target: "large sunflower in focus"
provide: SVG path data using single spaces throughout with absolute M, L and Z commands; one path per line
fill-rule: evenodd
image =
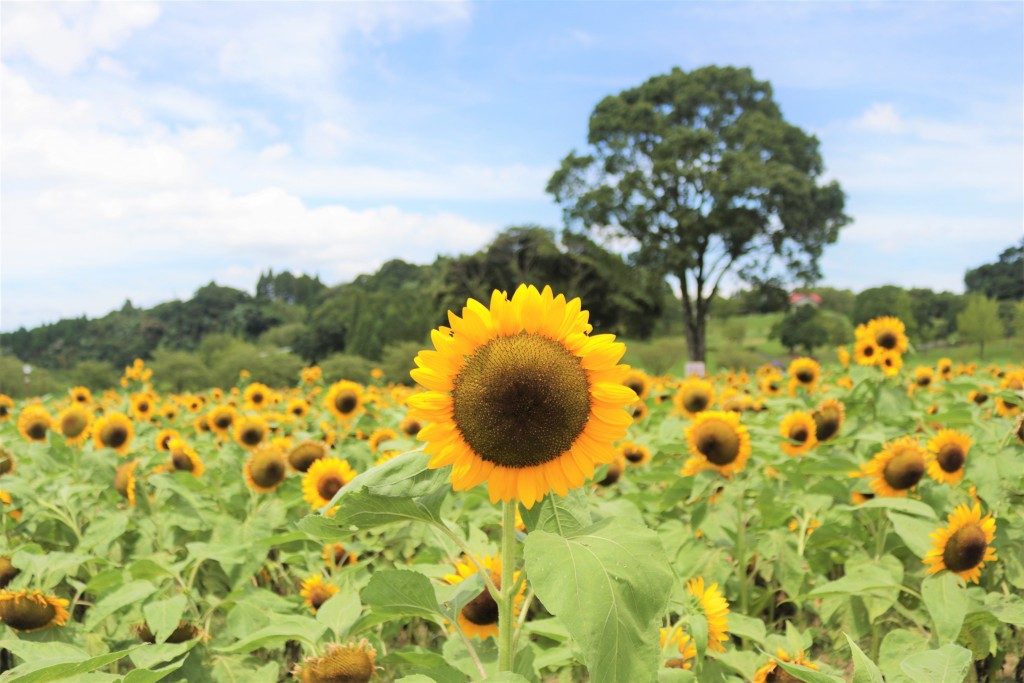
M 712 583 L 706 586 L 703 578 L 699 577 L 690 580 L 687 584 L 687 591 L 697 599 L 708 625 L 708 631 L 707 646 L 710 651 L 724 652 L 724 644 L 728 639 L 728 625 L 729 605 L 719 588 L 718 583 Z
M 428 390 L 408 398 L 415 415 L 430 423 L 419 432 L 418 439 L 425 441 L 431 468 L 452 465 L 451 478 L 454 489 L 465 490 L 487 481 L 491 502 L 519 500 L 528 508 L 551 491 L 563 496 L 589 478 L 598 464 L 610 462 L 616 454 L 611 442 L 623 437 L 632 419 L 623 408 L 639 399 L 633 390 L 621 384 L 627 368 L 618 364 L 626 348 L 611 335 L 590 335 L 592 328 L 578 298 L 568 302 L 563 295 L 553 296 L 552 289 L 521 285 L 510 299 L 503 292 L 493 291 L 489 308 L 470 298 L 460 317 L 449 311 L 450 326 L 432 331 L 433 350 L 419 352 L 411 376 Z
M 708 410 L 714 401 L 715 393 L 714 386 L 710 381 L 691 375 L 682 381 L 673 399 L 674 404 L 678 410 L 688 417 L 692 418 L 704 411 Z
M 120 455 L 126 455 L 131 447 L 132 440 L 134 436 L 134 429 L 132 421 L 125 415 L 119 412 L 114 412 L 100 418 L 95 422 L 92 430 L 94 443 L 97 448 L 111 448 Z
M 945 569 L 955 573 L 967 581 L 978 583 L 984 563 L 997 560 L 995 550 L 991 545 L 995 537 L 996 525 L 994 518 L 990 515 L 982 517 L 980 505 L 976 504 L 972 507 L 962 504 L 949 515 L 947 526 L 931 533 L 933 546 L 922 561 L 927 565 L 929 574 L 937 573 Z
M 909 490 L 916 486 L 925 472 L 927 464 L 927 453 L 913 437 L 905 436 L 887 443 L 862 469 L 862 476 L 871 477 L 870 486 L 878 496 L 899 497 L 905 496 Z
M 705 411 L 697 416 L 687 428 L 685 434 L 691 456 L 685 464 L 681 472 L 685 476 L 691 476 L 704 469 L 714 469 L 725 476 L 730 476 L 743 468 L 751 452 L 750 436 L 746 427 L 741 424 L 738 414 L 730 411 Z
M 965 463 L 973 441 L 969 435 L 954 429 L 942 429 L 928 442 L 928 449 L 931 455 L 927 470 L 929 475 L 937 481 L 956 485 L 963 477 Z
M 52 428 L 52 417 L 43 405 L 33 404 L 23 408 L 18 417 L 18 431 L 27 441 L 41 442 L 46 440 L 48 431 Z

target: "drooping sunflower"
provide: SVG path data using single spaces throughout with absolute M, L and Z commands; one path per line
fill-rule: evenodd
M 422 428 L 421 422 L 415 418 L 407 414 L 400 423 L 400 429 L 406 436 L 415 437 Z
M 995 399 L 996 412 L 1003 417 L 1011 417 L 1021 413 L 1024 400 L 1020 396 L 1016 399 L 1005 399 L 1000 396 Z M 1020 370 L 1006 373 L 999 385 L 1001 389 L 1016 392 L 1018 395 L 1024 392 L 1024 370 Z
M 322 605 L 331 597 L 340 590 L 336 585 L 324 582 L 322 574 L 317 573 L 304 580 L 301 585 L 300 594 L 304 599 L 305 604 L 309 607 L 311 611 L 315 614 Z
M 165 469 L 172 472 L 176 471 L 183 472 L 187 472 L 198 478 L 204 473 L 205 469 L 204 463 L 196 450 L 182 439 L 172 439 L 169 444 L 169 451 L 170 457 Z
M 126 499 L 130 507 L 135 507 L 136 503 L 137 489 L 137 481 L 135 473 L 139 463 L 138 459 L 134 459 L 122 464 L 116 469 L 114 483 L 115 490 Z
M 95 423 L 92 430 L 94 443 L 97 448 L 110 448 L 120 455 L 126 455 L 130 450 L 134 436 L 134 427 L 132 421 L 124 414 L 120 412 L 113 412 L 99 418 Z
M 343 380 L 331 385 L 324 399 L 324 404 L 336 418 L 343 421 L 352 419 L 361 409 L 363 402 L 363 394 L 362 387 L 357 383 L 351 381 Z
M 88 439 L 92 416 L 85 404 L 73 403 L 58 414 L 55 424 L 56 429 L 61 433 L 68 445 L 80 445 Z
M 797 388 L 802 388 L 808 392 L 812 392 L 816 389 L 821 373 L 821 365 L 815 360 L 808 357 L 799 357 L 790 362 L 787 371 L 789 378 L 789 383 L 790 393 L 794 393 Z
M 314 462 L 326 456 L 327 450 L 322 442 L 308 440 L 300 443 L 290 450 L 288 454 L 288 461 L 292 468 L 300 472 L 306 472 Z
M 986 562 L 996 562 L 996 552 L 992 545 L 995 535 L 996 523 L 991 514 L 982 517 L 980 504 L 975 503 L 972 508 L 964 504 L 959 505 L 947 518 L 948 525 L 931 533 L 932 547 L 922 561 L 928 566 L 928 574 L 934 574 L 946 569 L 973 583 L 978 583 L 981 572 Z
M 801 456 L 813 449 L 817 444 L 816 429 L 816 423 L 812 414 L 804 411 L 794 411 L 785 416 L 780 424 L 779 431 L 784 440 L 780 444 L 781 450 L 786 454 L 792 457 Z
M 626 348 L 611 335 L 590 335 L 592 328 L 578 298 L 568 302 L 563 295 L 554 296 L 549 286 L 542 291 L 522 284 L 510 299 L 503 292 L 493 291 L 489 308 L 470 298 L 460 317 L 449 311 L 450 326 L 432 331 L 434 350 L 419 352 L 411 376 L 428 390 L 408 398 L 415 415 L 430 423 L 418 433 L 431 457 L 430 468 L 452 464 L 451 479 L 455 490 L 465 490 L 487 481 L 492 502 L 517 500 L 530 507 L 552 490 L 560 496 L 582 485 L 598 464 L 610 462 L 614 456 L 612 442 L 623 437 L 632 420 L 623 407 L 637 401 L 636 393 L 622 384 L 626 366 L 617 365 Z
M 882 355 L 873 338 L 865 337 L 861 337 L 856 340 L 854 344 L 854 359 L 858 365 L 867 366 L 877 365 L 880 362 Z
M 132 395 L 130 399 L 130 412 L 133 419 L 143 421 L 150 419 L 155 414 L 155 398 L 148 392 L 140 392 Z
M 325 457 L 316 460 L 305 473 L 302 483 L 303 496 L 312 509 L 317 510 L 329 504 L 337 492 L 354 479 L 357 473 L 353 470 L 347 460 L 330 457 Z
M 5 555 L 0 555 L 0 588 L 6 587 L 21 571 L 13 565 L 10 557 Z
M 260 445 L 267 437 L 269 428 L 266 420 L 260 415 L 238 416 L 234 422 L 234 438 L 243 447 L 251 450 Z
M 633 390 L 641 401 L 646 399 L 650 388 L 650 378 L 644 371 L 637 369 L 630 369 L 624 378 L 622 383 L 626 386 Z
M 8 395 L 0 393 L 0 423 L 9 420 L 12 414 L 14 403 L 13 399 Z
M 27 440 L 33 442 L 42 442 L 46 440 L 48 431 L 52 428 L 52 417 L 44 406 L 37 404 L 31 404 L 22 409 L 18 418 L 18 431 Z
M 681 382 L 673 398 L 674 404 L 679 411 L 687 417 L 694 418 L 700 413 L 709 409 L 714 401 L 715 395 L 714 385 L 708 380 L 694 376 L 689 376 Z
M 632 442 L 623 442 L 619 447 L 619 452 L 625 460 L 631 464 L 636 465 L 643 464 L 651 460 L 651 454 L 649 449 L 643 445 Z
M 826 442 L 836 437 L 841 430 L 845 417 L 845 408 L 842 402 L 830 398 L 820 403 L 815 409 L 812 414 L 815 424 L 815 436 L 819 442 Z
M 17 470 L 17 461 L 14 453 L 0 445 L 0 476 L 12 474 Z
M 332 643 L 327 645 L 323 655 L 316 657 L 308 657 L 293 669 L 292 675 L 303 683 L 366 683 L 371 680 L 376 670 L 375 660 L 376 652 L 364 638 L 358 643 L 351 643 L 340 645 Z
M 161 451 L 169 451 L 169 447 L 170 441 L 176 438 L 181 438 L 180 434 L 177 430 L 169 428 L 161 429 L 154 438 L 154 443 L 157 449 Z
M 287 475 L 288 463 L 284 452 L 279 448 L 273 445 L 265 445 L 256 449 L 249 457 L 243 467 L 243 472 L 246 482 L 250 488 L 258 492 L 272 492 L 284 481 Z
M 904 436 L 889 442 L 862 468 L 861 474 L 870 478 L 870 486 L 877 495 L 891 497 L 902 497 L 920 481 L 926 470 L 928 454 L 912 436 Z
M 226 405 L 220 405 L 214 407 L 208 412 L 206 421 L 208 428 L 220 437 L 224 438 L 227 437 L 237 417 L 236 411 L 233 407 Z
M 937 481 L 950 484 L 956 484 L 963 478 L 965 463 L 973 441 L 969 435 L 954 429 L 942 429 L 928 442 L 928 449 L 932 457 L 929 460 L 927 471 L 930 476 Z
M 4 589 L 0 591 L 0 622 L 17 631 L 33 631 L 52 626 L 63 626 L 68 620 L 69 614 L 66 608 L 69 604 L 68 600 L 45 594 L 37 590 L 23 590 L 11 591 Z
M 254 382 L 245 388 L 243 395 L 244 400 L 248 409 L 259 411 L 265 408 L 269 404 L 273 392 L 269 387 L 262 383 L 258 382 Z
M 458 626 L 467 637 L 480 639 L 497 638 L 498 632 L 499 607 L 485 586 L 480 593 L 462 608 L 458 616 Z M 467 559 L 461 559 L 455 563 L 453 572 L 444 576 L 444 580 L 451 585 L 456 585 L 474 576 L 478 571 L 477 564 Z M 483 556 L 477 558 L 477 562 L 487 571 L 496 588 L 501 591 L 502 562 L 500 556 Z M 519 615 L 525 585 L 515 598 L 513 607 L 514 619 Z M 516 571 L 513 576 L 513 581 L 518 581 L 520 572 Z
M 697 656 L 697 649 L 693 640 L 679 625 L 668 628 L 663 627 L 659 629 L 659 641 L 665 668 L 676 668 L 688 670 L 692 668 L 693 661 Z
M 71 398 L 74 402 L 86 405 L 92 404 L 93 399 L 92 394 L 89 388 L 84 386 L 77 386 L 70 389 L 69 392 Z
M 164 642 L 170 644 L 176 644 L 183 643 L 204 635 L 202 629 L 187 620 L 181 620 L 175 629 L 169 634 Z M 145 643 L 156 643 L 156 638 L 146 621 L 141 623 L 136 624 L 133 628 L 139 640 Z
M 376 430 L 369 436 L 368 444 L 372 452 L 376 453 L 378 450 L 381 444 L 398 438 L 397 432 L 393 429 L 384 427 Z
M 706 586 L 703 577 L 696 577 L 687 582 L 687 591 L 696 598 L 708 624 L 708 631 L 707 646 L 711 651 L 724 652 L 724 644 L 728 639 L 728 625 L 729 605 L 721 592 L 717 583 L 712 583 Z
M 345 548 L 344 544 L 338 543 L 331 543 L 324 545 L 322 552 L 322 557 L 326 566 L 332 570 L 343 566 L 355 564 L 359 558 L 357 554 Z
M 778 649 L 775 656 L 757 670 L 753 679 L 753 683 L 780 683 L 799 680 L 793 677 L 780 666 L 779 662 L 801 666 L 814 670 L 819 670 L 818 665 L 806 658 L 804 651 L 798 651 L 792 657 L 784 650 Z
M 721 474 L 728 477 L 741 470 L 744 466 L 751 453 L 751 446 L 749 432 L 741 422 L 738 413 L 726 411 L 707 411 L 698 415 L 685 431 L 686 439 L 691 456 L 685 464 L 681 472 L 684 476 L 691 476 L 704 469 L 715 469 Z

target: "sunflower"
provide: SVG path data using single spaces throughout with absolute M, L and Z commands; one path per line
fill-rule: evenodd
M 493 291 L 489 308 L 470 298 L 460 317 L 449 311 L 450 327 L 432 331 L 434 351 L 420 351 L 411 377 L 429 390 L 408 398 L 415 415 L 431 423 L 420 431 L 433 468 L 452 464 L 451 479 L 454 489 L 463 491 L 486 481 L 492 502 L 517 500 L 530 507 L 552 490 L 560 496 L 583 484 L 598 464 L 610 462 L 615 455 L 611 442 L 624 436 L 632 420 L 623 407 L 637 401 L 636 393 L 621 384 L 626 367 L 617 365 L 626 348 L 611 335 L 589 336 L 592 328 L 578 298 L 567 302 L 563 295 L 554 296 L 551 289 L 520 285 L 510 300 L 503 292 Z
M 288 461 L 292 468 L 300 472 L 306 472 L 314 462 L 326 456 L 326 449 L 321 442 L 308 440 L 300 443 L 290 450 L 288 454 Z
M 950 379 L 953 374 L 953 360 L 947 357 L 939 359 L 936 364 L 936 370 L 943 379 Z
M 846 346 L 838 346 L 836 350 L 837 354 L 837 358 L 840 364 L 844 369 L 848 368 L 850 363 L 851 357 L 850 353 Z
M 685 464 L 681 472 L 684 476 L 691 476 L 704 469 L 714 469 L 726 477 L 731 476 L 742 469 L 751 453 L 751 446 L 749 432 L 741 423 L 737 413 L 726 411 L 708 411 L 698 415 L 685 431 L 688 446 L 691 456 Z
M 638 423 L 643 421 L 647 417 L 649 410 L 645 401 L 638 401 L 627 406 L 626 409 L 633 421 Z
M 120 455 L 125 455 L 129 452 L 134 434 L 133 422 L 125 414 L 118 412 L 113 412 L 98 419 L 95 423 L 93 429 L 93 438 L 96 448 L 110 448 Z
M 883 355 L 873 339 L 865 337 L 856 339 L 854 346 L 854 359 L 859 365 L 866 366 L 876 365 L 880 362 Z
M 779 649 L 774 657 L 756 671 L 752 683 L 782 683 L 788 681 L 798 681 L 780 666 L 779 662 L 801 666 L 814 670 L 818 670 L 818 665 L 807 659 L 802 651 L 798 651 L 791 658 L 785 650 Z
M 333 569 L 348 565 L 355 564 L 358 558 L 357 554 L 348 550 L 340 543 L 331 543 L 324 546 L 322 552 L 322 557 L 327 567 Z
M 289 401 L 287 405 L 286 412 L 290 415 L 296 418 L 304 418 L 308 413 L 310 407 L 308 402 L 304 399 L 300 398 L 294 398 Z
M 931 455 L 927 469 L 929 475 L 937 481 L 955 485 L 963 478 L 965 462 L 973 441 L 969 435 L 954 429 L 942 429 L 928 442 L 928 449 Z
M 130 412 L 133 419 L 142 421 L 150 419 L 155 413 L 154 397 L 147 392 L 133 394 L 130 399 Z
M 905 436 L 889 442 L 862 468 L 861 475 L 871 477 L 870 486 L 877 495 L 891 497 L 902 497 L 920 481 L 926 469 L 928 454 L 912 436 Z
M 159 411 L 160 416 L 167 422 L 172 422 L 177 419 L 178 413 L 178 407 L 172 403 L 168 402 L 162 405 Z
M 398 434 L 394 429 L 388 428 L 381 428 L 374 431 L 370 436 L 368 440 L 368 444 L 372 452 L 376 453 L 378 450 L 381 444 L 398 438 Z
M 273 393 L 268 386 L 259 382 L 254 382 L 244 389 L 243 397 L 247 408 L 254 410 L 261 410 L 269 404 Z
M 978 390 L 973 390 L 968 393 L 968 401 L 980 406 L 986 403 L 990 396 L 991 389 L 986 387 Z
M 931 533 L 932 548 L 922 560 L 928 567 L 928 573 L 932 574 L 948 569 L 967 581 L 978 583 L 981 572 L 986 562 L 993 562 L 997 559 L 995 550 L 991 545 L 995 537 L 996 523 L 991 514 L 982 517 L 980 505 L 976 503 L 972 508 L 962 503 L 949 515 L 947 526 Z
M 932 368 L 928 366 L 919 366 L 914 369 L 913 383 L 912 388 L 922 389 L 926 389 L 930 387 L 934 380 L 934 372 Z
M 300 595 L 304 598 L 305 603 L 309 608 L 315 614 L 322 605 L 335 594 L 339 591 L 338 587 L 332 584 L 324 582 L 322 575 L 318 574 L 313 574 L 301 583 Z
M 821 374 L 821 367 L 819 363 L 811 358 L 805 357 L 801 357 L 793 360 L 788 366 L 787 373 L 789 377 L 789 384 L 790 394 L 795 393 L 796 388 L 800 387 L 809 392 L 813 392 L 816 388 Z
M 673 400 L 677 409 L 688 417 L 693 418 L 710 407 L 714 401 L 715 393 L 714 386 L 710 381 L 694 376 L 690 376 L 683 380 L 674 396 Z
M 43 405 L 33 404 L 23 408 L 18 417 L 18 431 L 26 440 L 34 442 L 42 442 L 46 440 L 48 431 L 52 428 L 52 417 Z
M 721 592 L 717 583 L 712 583 L 706 586 L 703 577 L 690 579 L 687 585 L 688 592 L 697 599 L 708 625 L 707 647 L 713 651 L 724 652 L 724 644 L 728 639 L 728 625 L 729 605 Z
M 14 403 L 13 399 L 8 395 L 0 393 L 0 423 L 9 420 L 11 416 Z
M 14 453 L 1 446 L 0 447 L 0 476 L 12 474 L 17 470 L 17 462 Z
M 87 405 L 92 403 L 93 399 L 92 394 L 89 388 L 84 386 L 77 386 L 70 389 L 69 392 L 71 398 L 74 402 Z
M 817 445 L 816 433 L 817 429 L 816 422 L 812 414 L 804 411 L 794 411 L 785 416 L 780 424 L 779 431 L 784 440 L 780 445 L 783 452 L 792 457 L 804 455 Z
M 868 324 L 868 332 L 879 348 L 888 351 L 894 351 L 901 354 L 906 353 L 909 345 L 904 323 L 897 317 L 888 316 L 872 319 Z
M 1001 397 L 997 397 L 995 401 L 996 412 L 1001 416 L 1006 417 L 1014 416 L 1020 413 L 1022 409 L 1022 402 L 1019 397 L 1015 400 L 1012 399 L 1008 401 Z M 1012 373 L 1007 373 L 1000 383 L 1000 388 L 1006 390 L 1017 392 L 1019 395 L 1024 389 L 1024 371 L 1017 371 Z
M 89 428 L 92 418 L 90 411 L 83 404 L 73 403 L 58 414 L 55 423 L 55 427 L 63 436 L 68 445 L 80 445 L 88 439 Z
M 410 437 L 415 437 L 422 428 L 421 422 L 413 417 L 408 415 L 401 421 L 399 429 L 406 435 Z
M 10 557 L 5 555 L 0 555 L 0 588 L 6 587 L 21 571 L 13 565 Z
M 620 454 L 616 454 L 610 463 L 608 463 L 605 476 L 595 482 L 598 486 L 605 487 L 611 486 L 618 482 L 622 477 L 625 471 L 626 465 L 626 459 Z
M 182 620 L 173 631 L 169 634 L 164 642 L 170 644 L 177 644 L 187 642 L 203 635 L 203 630 L 186 620 Z M 154 644 L 157 641 L 147 622 L 134 625 L 133 629 L 141 642 Z
M 815 424 L 815 436 L 819 442 L 829 441 L 837 436 L 841 430 L 845 417 L 845 409 L 843 403 L 835 399 L 827 399 L 819 404 L 812 413 Z
M 782 390 L 782 375 L 777 373 L 763 376 L 759 379 L 759 387 L 761 392 L 768 396 L 777 396 L 781 394 Z
M 461 609 L 457 619 L 459 628 L 467 637 L 480 639 L 497 638 L 498 634 L 499 607 L 486 586 L 482 591 Z M 451 585 L 456 585 L 470 578 L 478 572 L 478 564 L 487 570 L 494 585 L 500 592 L 502 588 L 501 583 L 502 565 L 500 556 L 481 556 L 475 563 L 467 559 L 458 560 L 454 566 L 454 572 L 444 576 L 444 580 Z M 515 597 L 513 607 L 514 619 L 518 616 L 526 583 Z M 518 582 L 520 571 L 513 574 L 513 582 Z
M 136 458 L 120 465 L 115 472 L 114 485 L 116 491 L 123 497 L 127 499 L 129 506 L 133 507 L 136 505 L 137 485 L 137 481 L 135 472 L 139 462 Z
M 237 417 L 235 409 L 231 406 L 221 405 L 213 408 L 208 412 L 206 421 L 208 428 L 221 437 L 227 437 L 229 431 L 232 427 Z
M 624 442 L 619 447 L 619 453 L 625 460 L 631 464 L 636 465 L 647 463 L 651 458 L 650 450 L 645 446 L 632 442 Z
M 255 415 L 253 416 L 242 416 L 237 418 L 234 422 L 234 438 L 239 444 L 248 449 L 254 449 L 262 443 L 268 434 L 268 425 L 266 420 L 261 416 Z
M 32 631 L 52 626 L 62 626 L 68 621 L 69 615 L 67 610 L 68 600 L 45 594 L 37 590 L 26 590 L 10 591 L 0 589 L 0 622 L 17 631 Z
M 169 447 L 170 441 L 177 438 L 181 438 L 180 434 L 177 430 L 169 428 L 161 429 L 154 439 L 154 443 L 157 449 L 161 451 L 169 451 Z
M 302 683 L 366 683 L 371 680 L 376 670 L 375 660 L 376 652 L 364 638 L 358 644 L 352 643 L 341 645 L 332 643 L 327 645 L 323 655 L 319 657 L 308 657 L 300 665 L 296 665 L 291 674 Z
M 351 381 L 343 380 L 331 385 L 324 400 L 325 406 L 340 420 L 348 420 L 354 417 L 361 407 L 363 402 L 363 394 L 361 385 Z
M 324 457 L 315 461 L 306 472 L 302 482 L 303 497 L 308 502 L 312 509 L 317 510 L 329 504 L 336 494 L 340 490 L 356 476 L 356 472 L 352 469 L 347 460 L 330 457 Z
M 273 445 L 266 445 L 256 449 L 250 456 L 243 466 L 243 472 L 246 482 L 250 488 L 258 492 L 270 492 L 276 489 L 286 478 L 288 465 L 284 452 L 279 448 Z
M 189 472 L 196 477 L 200 477 L 206 469 L 197 451 L 181 439 L 172 439 L 169 444 L 170 459 L 166 468 L 169 471 Z
M 851 502 L 855 505 L 860 505 L 874 498 L 876 494 L 872 492 L 865 492 L 855 491 L 851 493 Z
M 630 369 L 623 380 L 623 384 L 633 390 L 641 401 L 647 398 L 650 387 L 650 378 L 644 371 L 637 369 Z
M 678 626 L 673 626 L 672 628 L 659 628 L 659 641 L 663 659 L 666 659 L 664 666 L 668 668 L 691 669 L 693 660 L 697 657 L 697 650 L 692 638 Z
M 300 372 L 300 379 L 305 384 L 313 384 L 319 381 L 322 377 L 322 369 L 318 366 L 311 366 L 303 369 Z

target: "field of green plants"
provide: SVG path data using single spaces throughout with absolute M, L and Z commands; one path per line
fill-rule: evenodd
M 16 400 L 0 395 L 0 681 L 390 681 L 456 683 L 467 681 L 759 681 L 933 683 L 1024 680 L 1024 367 L 918 355 L 900 320 L 882 317 L 858 328 L 855 343 L 820 358 L 787 358 L 750 372 L 723 370 L 705 378 L 645 372 L 622 364 L 626 346 L 590 327 L 581 302 L 525 287 L 465 306 L 414 360 L 410 384 L 325 382 L 318 366 L 304 368 L 291 386 L 268 386 L 245 370 L 233 385 L 185 394 L 158 393 L 145 361 L 126 367 L 119 387 Z

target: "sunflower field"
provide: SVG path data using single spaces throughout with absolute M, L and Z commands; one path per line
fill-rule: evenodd
M 857 329 L 856 342 L 827 359 L 795 358 L 750 372 L 721 372 L 705 377 L 652 376 L 620 363 L 626 346 L 590 326 L 584 302 L 524 285 L 453 313 L 413 360 L 410 384 L 324 382 L 318 367 L 305 368 L 292 386 L 269 387 L 243 372 L 235 385 L 193 394 L 159 394 L 144 360 L 125 368 L 120 387 L 15 401 L 0 395 L 0 681 L 261 681 L 459 683 L 466 681 L 758 681 L 933 683 L 1024 680 L 1024 367 L 916 362 L 914 348 L 898 318 L 878 318 Z

